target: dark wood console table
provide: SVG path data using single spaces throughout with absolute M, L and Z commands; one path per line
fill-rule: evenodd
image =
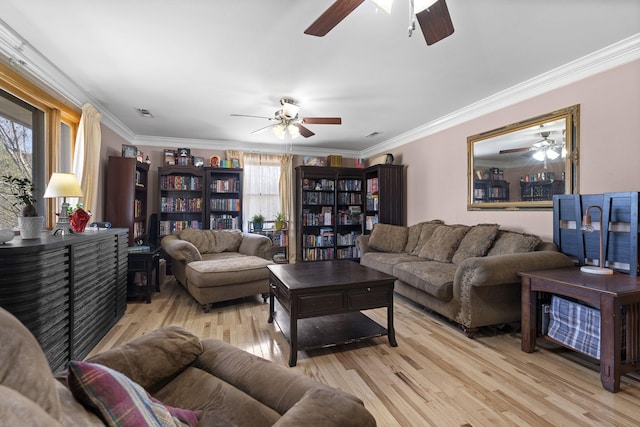
M 160 291 L 160 247 L 153 247 L 143 250 L 131 250 L 131 246 L 128 250 L 128 282 L 127 297 L 131 299 L 143 297 L 147 303 L 151 303 L 151 296 L 154 290 L 154 287 L 151 280 L 153 271 L 155 268 L 155 293 Z M 146 285 L 138 286 L 134 283 L 136 272 L 141 272 L 146 274 Z
M 87 231 L 83 233 L 53 236 L 50 232 L 43 232 L 41 239 L 23 240 L 18 237 L 0 246 L 0 306 L 13 314 L 31 331 L 41 346 L 54 372 L 65 368 L 69 360 L 82 360 L 104 336 L 126 311 L 128 230 L 115 228 L 110 230 Z
M 387 335 L 391 346 L 397 346 L 393 323 L 393 292 L 395 277 L 362 266 L 352 261 L 345 260 L 304 263 L 271 265 L 267 266 L 270 271 L 270 307 L 269 324 L 275 319 L 290 343 L 289 367 L 297 364 L 297 350 L 318 348 L 354 342 L 369 338 Z M 360 311 L 387 306 L 387 325 L 386 329 L 365 315 Z M 275 298 L 282 309 L 282 317 L 276 318 Z
M 640 368 L 640 338 L 638 333 L 640 325 L 640 277 L 615 272 L 615 275 L 595 275 L 581 272 L 578 268 L 545 270 L 520 273 L 522 280 L 522 324 L 521 347 L 523 351 L 529 353 L 535 350 L 537 334 L 537 312 L 539 297 L 541 292 L 574 298 L 599 309 L 601 316 L 600 339 L 600 376 L 603 387 L 608 391 L 617 392 L 620 388 L 620 376 Z M 622 326 L 623 306 L 625 307 L 626 337 L 626 348 L 624 361 L 622 357 Z

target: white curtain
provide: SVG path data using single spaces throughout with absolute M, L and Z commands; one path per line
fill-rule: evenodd
M 98 184 L 100 160 L 101 138 L 101 132 L 100 125 L 101 113 L 96 110 L 91 104 L 85 104 L 82 108 L 82 115 L 80 121 L 76 138 L 73 162 L 73 172 L 76 176 L 83 192 L 84 196 L 84 200 L 83 205 L 85 210 L 95 212 L 97 206 L 98 194 Z M 70 206 L 75 206 L 76 201 L 69 199 Z
M 270 155 L 251 153 L 244 153 L 243 196 L 243 230 L 249 231 L 248 224 L 254 214 L 262 214 L 266 221 L 273 221 L 276 213 L 285 211 L 281 204 L 279 186 L 281 171 L 280 155 Z

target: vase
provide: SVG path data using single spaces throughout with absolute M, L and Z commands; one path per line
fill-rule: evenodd
M 72 230 L 76 233 L 80 233 L 84 232 L 86 226 L 91 216 L 91 215 L 82 209 L 78 207 L 70 216 L 70 223 Z
M 254 231 L 262 231 L 263 229 L 263 223 L 255 223 L 254 221 L 253 225 Z
M 11 240 L 15 237 L 15 234 L 13 230 L 8 228 L 3 228 L 1 229 L 0 230 L 0 244 L 2 244 Z
M 23 240 L 32 239 L 37 239 L 41 237 L 42 229 L 43 229 L 44 217 L 41 216 L 37 217 L 18 217 L 18 222 L 20 231 L 20 235 Z
M 285 222 L 286 221 L 275 221 L 275 226 L 276 230 L 282 230 L 284 228 Z

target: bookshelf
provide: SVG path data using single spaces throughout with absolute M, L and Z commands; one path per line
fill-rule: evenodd
M 106 219 L 115 228 L 128 228 L 128 242 L 130 247 L 138 240 L 142 240 L 146 237 L 147 229 L 146 221 L 148 209 L 148 177 L 149 165 L 138 161 L 134 158 L 110 156 L 108 160 L 107 178 Z
M 167 166 L 158 168 L 159 188 L 159 233 L 161 237 L 170 234 L 174 231 L 189 228 L 202 229 L 204 224 L 205 202 L 203 198 L 203 192 L 205 181 L 204 172 L 202 168 L 190 166 Z
M 213 168 L 205 168 L 206 186 L 206 211 L 205 216 L 208 222 L 206 228 L 213 229 L 242 229 L 242 206 L 243 170 L 239 168 Z
M 363 189 L 362 169 L 325 167 L 299 166 L 296 170 L 296 194 L 297 198 L 296 213 L 300 225 L 297 232 L 297 253 L 298 261 L 318 261 L 338 259 L 358 259 L 359 254 L 355 246 L 355 238 L 362 233 Z
M 405 195 L 404 180 L 404 165 L 385 165 L 372 166 L 364 170 L 364 233 L 369 234 L 372 230 L 374 225 L 379 222 L 387 224 L 398 225 L 405 225 L 406 221 Z
M 264 221 L 262 230 L 255 230 L 251 221 L 249 223 L 249 232 L 264 235 L 269 237 L 272 243 L 271 254 L 272 260 L 276 263 L 281 264 L 285 264 L 289 262 L 289 252 L 288 247 L 289 245 L 288 228 L 277 229 L 275 226 L 275 221 Z

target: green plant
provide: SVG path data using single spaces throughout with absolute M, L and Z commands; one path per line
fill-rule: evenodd
M 261 214 L 254 214 L 252 218 L 252 222 L 255 224 L 263 224 L 265 220 L 265 217 Z
M 278 212 L 274 217 L 275 221 L 282 222 L 286 221 L 286 217 L 284 213 L 280 212 Z
M 12 193 L 11 193 L 18 201 L 13 204 L 13 206 L 22 205 L 22 210 L 21 212 L 23 217 L 36 217 L 38 216 L 35 204 L 37 201 L 33 194 L 36 190 L 31 181 L 27 178 L 20 178 L 8 175 L 4 175 L 3 178 L 4 182 L 10 186 Z

